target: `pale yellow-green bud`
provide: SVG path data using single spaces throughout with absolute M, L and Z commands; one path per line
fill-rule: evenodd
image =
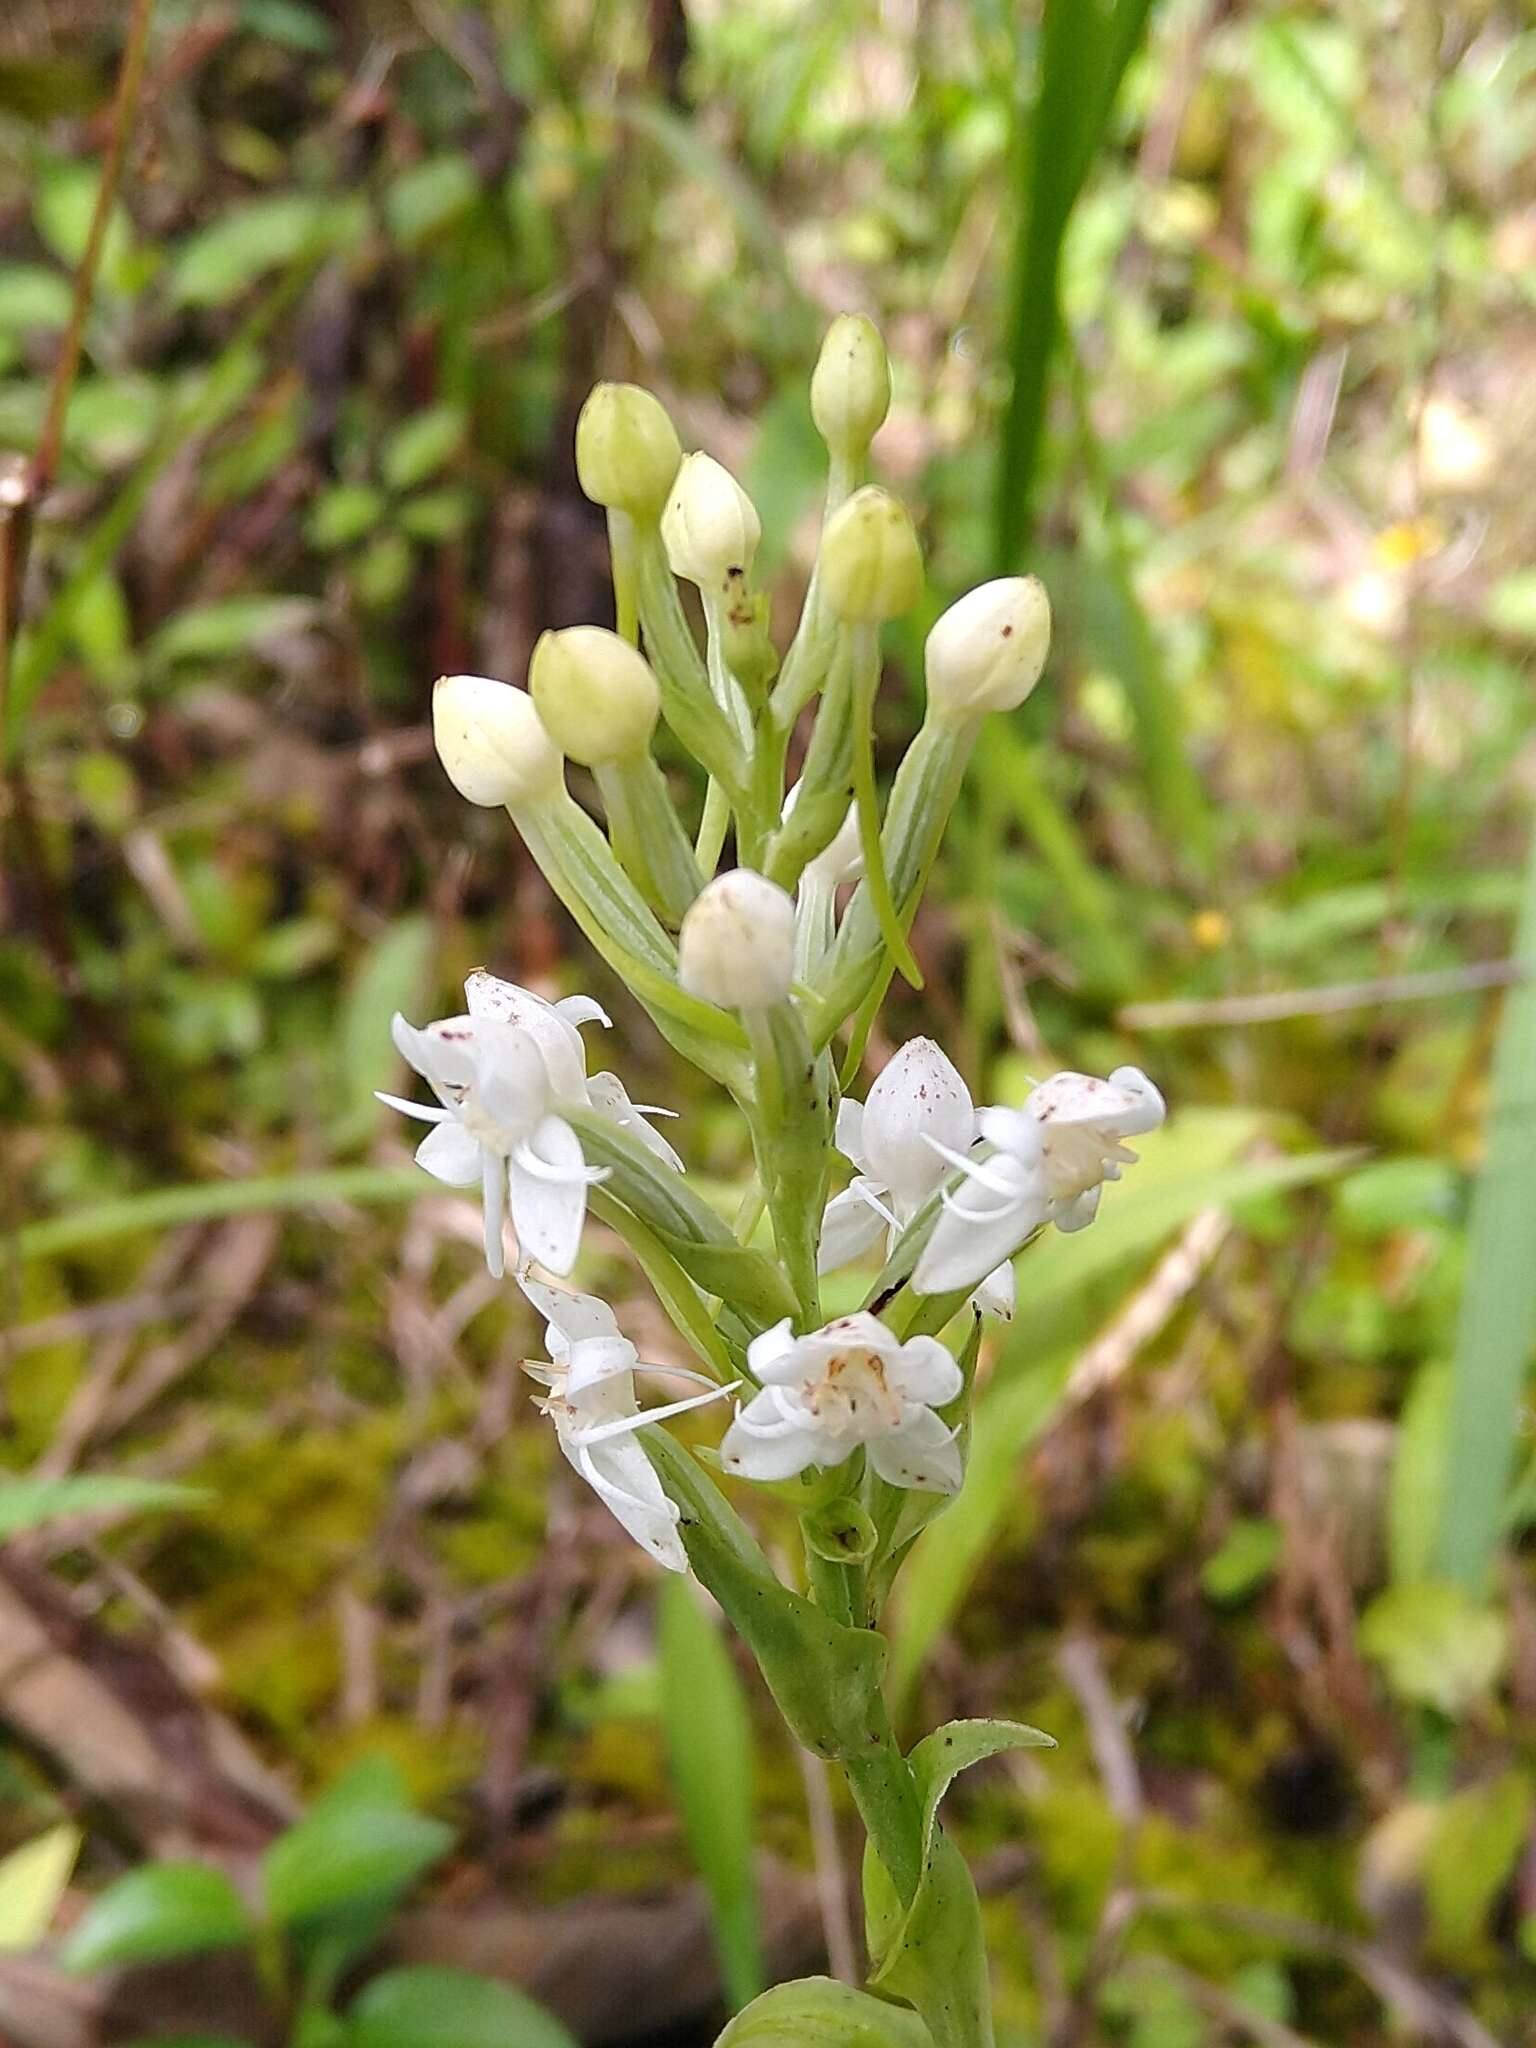
M 684 990 L 718 1006 L 747 1010 L 767 1009 L 787 997 L 794 973 L 795 913 L 793 901 L 784 890 L 753 870 L 738 869 L 721 874 L 706 885 L 683 916 L 678 939 L 678 979 Z
M 810 383 L 811 408 L 816 427 L 832 453 L 851 460 L 861 458 L 886 417 L 891 399 L 890 367 L 881 335 L 872 323 L 862 315 L 840 315 L 828 330 Z
M 1010 711 L 1024 702 L 1041 675 L 1050 643 L 1051 615 L 1047 593 L 1037 577 L 1029 576 L 991 580 L 961 597 L 943 613 L 930 632 L 925 645 L 925 672 L 929 703 L 936 715 L 949 723 L 961 723 L 992 711 Z
M 876 624 L 909 611 L 921 595 L 923 576 L 920 550 L 910 516 L 900 502 L 878 487 L 866 486 L 847 499 L 826 524 L 820 551 L 820 587 L 833 613 L 848 622 Z
M 556 794 L 563 785 L 563 756 L 543 727 L 531 698 L 521 689 L 489 678 L 461 675 L 439 678 L 433 693 L 433 727 L 436 750 L 451 781 L 465 798 L 478 806 L 522 806 L 535 804 Z
M 750 499 L 729 471 L 704 452 L 685 455 L 675 477 L 661 521 L 662 537 L 672 572 L 711 594 L 719 594 L 749 576 L 761 536 L 760 519 Z
M 682 458 L 681 444 L 667 411 L 651 393 L 631 383 L 596 384 L 583 406 L 576 425 L 576 464 L 581 487 L 591 501 L 649 522 L 660 517 Z
M 529 670 L 529 688 L 540 719 L 553 740 L 569 758 L 590 767 L 635 757 L 646 750 L 659 715 L 660 689 L 649 664 L 635 648 L 606 628 L 581 625 L 543 634 L 534 648 Z

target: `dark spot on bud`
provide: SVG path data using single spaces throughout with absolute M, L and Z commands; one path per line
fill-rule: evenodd
M 1011 624 L 1006 624 L 1001 628 L 1002 637 L 1006 638 L 1011 636 L 1014 629 Z

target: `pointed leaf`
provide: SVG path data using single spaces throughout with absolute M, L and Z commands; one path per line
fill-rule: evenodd
M 66 1945 L 62 1959 L 67 1969 L 82 1973 L 121 1963 L 142 1963 L 213 1949 L 244 1945 L 252 1938 L 252 1921 L 243 1900 L 224 1873 L 208 1865 L 186 1862 L 165 1862 L 135 1870 L 112 1884 L 96 1899 Z
M 931 2038 L 918 2016 L 830 1978 L 814 1977 L 775 1986 L 734 2017 L 717 2039 L 716 2048 L 930 2048 Z
M 551 2014 L 508 1984 L 448 1967 L 424 1965 L 389 1970 L 367 1985 L 350 2008 L 346 2037 L 348 2048 L 577 2048 L 573 2037 Z

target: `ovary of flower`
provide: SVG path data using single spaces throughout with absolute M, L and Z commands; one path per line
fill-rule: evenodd
M 391 1030 L 398 1051 L 439 1097 L 437 1109 L 381 1092 L 385 1104 L 435 1126 L 417 1149 L 417 1163 L 450 1186 L 482 1188 L 487 1264 L 496 1278 L 504 1273 L 503 1218 L 509 1207 L 521 1254 L 562 1275 L 572 1270 L 579 1247 L 590 1185 L 606 1177 L 605 1169 L 587 1168 L 579 1139 L 561 1109 L 591 1107 L 640 1138 L 669 1163 L 681 1169 L 676 1153 L 649 1126 L 615 1075 L 588 1077 L 579 1023 L 608 1020 L 596 1002 L 579 996 L 553 1003 L 480 970 L 466 981 L 467 1014 L 416 1028 L 396 1014 Z
M 609 1305 L 592 1296 L 546 1285 L 524 1268 L 517 1275 L 519 1287 L 545 1319 L 549 1366 L 524 1361 L 524 1371 L 547 1391 L 537 1404 L 553 1423 L 562 1453 L 631 1537 L 670 1571 L 686 1572 L 689 1563 L 678 1531 L 679 1510 L 668 1498 L 635 1433 L 642 1428 L 723 1397 L 729 1390 L 694 1372 L 666 1367 L 671 1376 L 698 1383 L 708 1391 L 644 1411 L 638 1406 L 633 1373 L 642 1367 L 634 1345 L 622 1335 Z
M 835 1143 L 857 1168 L 853 1182 L 827 1205 L 819 1250 L 819 1270 L 829 1272 L 860 1256 L 886 1234 L 888 1246 L 950 1175 L 949 1159 L 968 1150 L 977 1137 L 977 1114 L 963 1077 L 933 1040 L 924 1037 L 910 1040 L 894 1054 L 873 1085 L 863 1106 L 847 1099 L 839 1106 Z M 1014 1276 L 1005 1259 L 985 1277 L 977 1293 L 977 1305 L 990 1314 L 1011 1318 L 1014 1304 Z
M 726 1470 L 757 1481 L 784 1481 L 812 1466 L 836 1467 L 862 1445 L 875 1472 L 892 1485 L 942 1492 L 957 1492 L 964 1475 L 954 1433 L 934 1410 L 957 1397 L 964 1382 L 958 1365 L 938 1339 L 922 1335 L 902 1343 L 874 1315 L 860 1311 L 803 1336 L 794 1336 L 788 1319 L 752 1340 L 747 1361 L 761 1388 L 738 1412 L 723 1441 L 720 1455 Z
M 1083 1228 L 1095 1218 L 1103 1182 L 1120 1178 L 1121 1167 L 1137 1159 L 1124 1140 L 1158 1128 L 1166 1113 L 1162 1095 L 1140 1070 L 1129 1066 L 1116 1069 L 1107 1080 L 1064 1071 L 1035 1087 L 1018 1109 L 996 1107 L 983 1110 L 977 1120 L 979 1135 L 994 1149 L 980 1160 L 933 1141 L 942 1159 L 962 1176 L 960 1187 L 943 1195 L 944 1209 L 916 1265 L 913 1291 L 931 1295 L 969 1286 L 1049 1220 L 1065 1232 Z

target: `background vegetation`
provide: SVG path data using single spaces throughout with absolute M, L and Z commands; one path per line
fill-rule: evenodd
M 776 1737 L 691 1609 L 664 1609 L 643 1559 L 563 1470 L 519 1380 L 528 1313 L 482 1271 L 475 1215 L 422 1180 L 371 1090 L 397 1081 L 386 1017 L 442 1013 L 472 965 L 556 991 L 595 972 L 502 818 L 465 808 L 432 761 L 426 704 L 439 671 L 519 676 L 540 629 L 607 615 L 603 529 L 575 485 L 571 428 L 595 376 L 645 381 L 758 498 L 786 620 L 805 578 L 820 474 L 804 383 L 827 317 L 864 309 L 886 330 L 898 384 L 877 467 L 917 508 L 930 552 L 930 612 L 992 569 L 1036 568 L 1060 621 L 1047 684 L 983 750 L 918 947 L 929 985 L 889 1029 L 932 1029 L 991 1100 L 1048 1066 L 1145 1065 L 1178 1112 L 1093 1232 L 1028 1254 L 1017 1323 L 990 1344 L 970 1489 L 919 1549 L 899 1604 L 898 1686 L 926 1717 L 1004 1711 L 1051 1729 L 1061 1748 L 975 1773 L 954 1802 L 985 1887 L 1008 2040 L 1057 2047 L 1520 2042 L 1536 2008 L 1536 1484 L 1523 1391 L 1536 1319 L 1536 999 L 1510 963 L 1535 957 L 1532 459 L 1536 399 L 1536 26 L 1519 0 L 1048 0 L 1042 12 L 962 0 L 315 4 L 307 0 L 160 0 L 54 472 L 34 508 L 28 489 L 99 183 L 127 9 L 22 1 L 0 26 L 0 434 L 6 563 L 31 558 L 8 602 L 6 861 L 0 909 L 0 1271 L 5 1463 L 32 1488 L 1 1491 L 0 1692 L 5 1847 L 69 1826 L 40 1887 L 60 1924 L 147 1851 L 250 1865 L 286 1819 L 360 1757 L 437 1817 L 438 1876 L 391 1938 L 396 1953 L 530 1984 L 590 2042 L 705 2039 L 721 2008 L 693 1872 L 705 1874 L 732 1992 L 846 1941 L 835 1867 L 845 1817 Z M 217 2029 L 271 2039 L 259 1975 L 204 1960 L 66 1988 L 45 1954 L 0 1962 L 0 2031 L 43 2048 Z M 683 1149 L 706 1183 L 740 1172 L 743 1136 L 712 1102 L 684 1103 Z M 622 989 L 598 987 L 650 1100 L 673 1101 L 676 1077 Z M 924 616 L 896 637 L 880 716 L 893 751 L 912 726 Z M 611 1241 L 597 1264 L 644 1356 L 664 1356 L 664 1325 Z M 40 1484 L 102 1476 L 198 1489 L 169 1508 Z

